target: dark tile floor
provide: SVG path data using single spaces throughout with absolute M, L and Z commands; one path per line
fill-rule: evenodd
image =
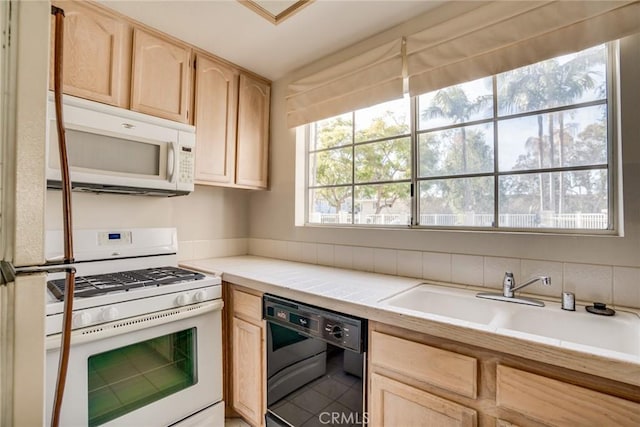
M 356 426 L 362 426 L 362 400 L 363 386 L 362 379 L 343 371 L 343 352 L 339 350 L 328 353 L 327 360 L 327 371 L 325 375 L 286 396 L 271 407 L 276 413 L 297 427 Z

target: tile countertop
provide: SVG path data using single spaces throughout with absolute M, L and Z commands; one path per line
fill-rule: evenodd
M 640 387 L 640 357 L 608 350 L 502 329 L 498 329 L 475 323 L 384 305 L 380 301 L 425 282 L 424 280 L 342 269 L 253 256 L 231 257 L 184 261 L 180 263 L 184 267 L 220 275 L 225 281 L 275 295 L 388 324 L 460 342 L 554 365 L 634 385 Z M 448 285 L 443 283 L 428 281 L 435 284 Z

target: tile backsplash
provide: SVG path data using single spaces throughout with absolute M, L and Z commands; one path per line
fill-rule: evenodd
M 595 301 L 629 307 L 640 308 L 640 268 L 558 262 L 527 259 L 416 251 L 341 245 L 250 238 L 246 239 L 225 239 L 206 244 L 192 242 L 194 254 L 201 258 L 216 256 L 227 256 L 247 254 L 370 272 L 419 278 L 423 279 L 501 289 L 505 270 L 513 272 L 517 283 L 538 275 L 547 275 L 551 277 L 551 286 L 547 287 L 536 282 L 527 289 L 527 293 L 560 298 L 563 291 L 574 292 L 578 301 L 587 302 Z M 206 246 L 215 253 L 230 252 L 224 255 L 201 256 L 204 252 L 197 252 L 198 248 Z M 180 259 L 189 259 L 181 254 Z
M 233 239 L 194 240 L 188 241 L 178 241 L 178 261 L 202 259 L 217 257 L 235 256 L 248 254 L 249 239 L 245 238 L 237 238 Z

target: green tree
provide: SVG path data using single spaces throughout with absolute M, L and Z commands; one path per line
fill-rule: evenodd
M 453 213 L 475 212 L 480 213 L 493 213 L 493 198 L 489 196 L 493 193 L 493 180 L 484 178 L 463 178 L 441 181 L 442 193 L 447 204 L 453 209 Z M 487 144 L 484 132 L 470 128 L 465 135 L 467 149 L 464 153 L 460 150 L 449 150 L 445 153 L 443 162 L 445 170 L 454 170 L 458 168 L 464 156 L 466 156 L 466 166 L 472 171 L 493 170 L 493 148 Z M 459 136 L 460 132 L 454 130 L 448 132 L 456 132 Z
M 562 208 L 564 212 L 587 212 L 596 213 L 607 208 L 607 174 L 596 170 L 594 171 L 579 171 L 563 173 L 562 182 L 563 197 L 558 199 L 563 203 Z M 583 130 L 574 136 L 566 130 L 578 127 L 579 123 L 568 123 L 565 127 L 564 141 L 572 148 L 566 151 L 565 164 L 573 166 L 607 164 L 607 152 L 606 148 L 607 134 L 606 120 L 602 119 L 596 122 L 586 125 Z M 518 175 L 504 176 L 500 181 L 500 194 L 507 202 L 499 209 L 504 213 L 511 213 L 536 212 L 540 211 L 537 198 L 531 196 L 540 192 L 541 188 L 546 193 L 549 189 L 549 181 L 542 182 L 538 179 L 531 179 L 531 175 Z M 526 144 L 527 152 L 521 155 L 516 162 L 516 169 L 528 169 L 536 166 L 537 160 L 537 138 L 531 137 L 530 140 L 536 139 L 536 144 Z M 548 139 L 545 139 L 545 149 L 548 149 Z
M 410 178 L 411 152 L 410 139 L 406 136 L 409 132 L 408 120 L 396 111 L 386 111 L 370 120 L 369 126 L 354 133 L 353 121 L 342 116 L 322 123 L 322 127 L 317 127 L 316 136 L 311 149 L 322 150 L 311 154 L 310 173 L 312 185 L 329 187 L 316 189 L 316 199 L 325 201 L 338 213 L 342 210 L 349 199 L 356 196 L 351 194 L 351 184 L 355 176 L 355 184 L 384 182 Z M 393 207 L 396 201 L 407 196 L 408 184 L 386 184 L 382 185 L 357 185 L 357 197 L 373 201 L 376 215 L 384 209 Z M 352 140 L 364 143 L 351 147 Z M 353 156 L 355 151 L 355 163 Z
M 439 117 L 445 117 L 451 119 L 454 124 L 460 124 L 469 121 L 472 116 L 488 104 L 492 99 L 492 95 L 482 96 L 474 100 L 469 98 L 461 86 L 453 86 L 437 91 L 429 107 L 423 111 L 422 116 L 426 120 Z M 469 160 L 467 134 L 467 129 L 463 126 L 456 129 L 458 138 L 456 138 L 461 148 L 461 172 L 466 173 L 470 170 L 469 165 Z M 463 192 L 460 209 L 469 211 L 473 210 L 473 204 L 470 185 L 468 180 L 462 180 Z
M 465 91 L 459 86 L 453 86 L 448 88 L 437 91 L 430 106 L 422 112 L 423 119 L 442 117 L 451 118 L 454 124 L 466 123 L 470 118 L 488 104 L 493 98 L 489 95 L 480 97 L 474 100 L 469 99 Z M 467 165 L 467 145 L 466 130 L 464 126 L 459 128 L 460 136 L 460 142 L 462 153 L 462 167 L 464 173 L 468 170 Z
M 355 173 L 356 183 L 370 183 L 392 181 L 410 178 L 411 143 L 408 137 L 389 139 L 355 146 Z M 359 130 L 356 134 L 356 141 L 370 141 L 409 133 L 409 126 L 404 119 L 398 117 L 391 111 L 387 111 L 382 116 L 374 118 L 368 128 Z M 373 200 L 376 214 L 380 214 L 384 208 L 392 208 L 397 200 L 408 196 L 407 184 L 382 184 L 380 185 L 369 185 L 359 187 L 359 193 L 360 197 Z
M 499 94 L 498 95 L 500 111 L 513 113 L 533 111 L 570 104 L 581 98 L 585 92 L 594 89 L 596 84 L 595 76 L 601 72 L 595 70 L 606 63 L 604 46 L 586 51 L 562 63 L 556 58 L 504 73 L 498 77 Z M 533 150 L 534 139 L 530 138 L 526 147 L 534 153 L 537 160 L 537 168 L 563 166 L 565 162 L 566 152 L 565 111 L 559 111 L 554 113 L 548 113 L 547 135 L 544 134 L 544 115 L 537 115 L 538 132 L 537 139 L 537 150 Z M 556 184 L 553 180 L 553 176 L 548 184 L 543 183 L 543 174 L 539 174 L 540 186 L 539 184 L 540 210 L 556 210 L 556 188 L 558 196 L 558 210 L 562 212 L 563 181 L 559 178 Z M 549 196 L 545 204 L 545 186 L 548 190 Z M 558 118 L 559 130 L 555 130 L 555 118 Z M 556 163 L 556 151 L 558 151 L 558 160 Z M 555 147 L 558 139 L 559 150 Z
M 586 212 L 597 213 L 608 208 L 608 196 L 607 192 L 608 182 L 606 173 L 595 171 L 567 172 L 566 187 L 567 196 L 566 207 L 568 212 Z M 574 165 L 597 164 L 605 164 L 607 160 L 606 143 L 607 133 L 606 120 L 601 120 L 587 126 L 583 131 L 579 133 L 572 150 L 568 153 L 567 162 Z
M 335 148 L 351 143 L 353 121 L 340 116 L 323 122 L 321 126 L 316 125 L 315 137 L 311 142 L 311 149 L 324 150 L 311 155 L 310 168 L 310 181 L 313 186 L 334 186 L 315 190 L 317 199 L 324 200 L 334 209 L 336 213 L 340 213 L 346 200 L 351 197 L 350 187 L 336 187 L 336 185 L 351 184 L 352 164 L 352 153 L 350 148 Z

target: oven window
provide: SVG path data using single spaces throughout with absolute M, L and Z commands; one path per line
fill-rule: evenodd
M 289 346 L 301 341 L 308 339 L 308 338 L 291 329 L 286 328 L 274 323 L 270 323 L 268 324 L 271 329 L 272 345 L 272 351 L 276 351 L 281 348 Z
M 88 426 L 98 426 L 186 388 L 197 382 L 196 356 L 196 328 L 192 328 L 91 356 L 88 360 Z

